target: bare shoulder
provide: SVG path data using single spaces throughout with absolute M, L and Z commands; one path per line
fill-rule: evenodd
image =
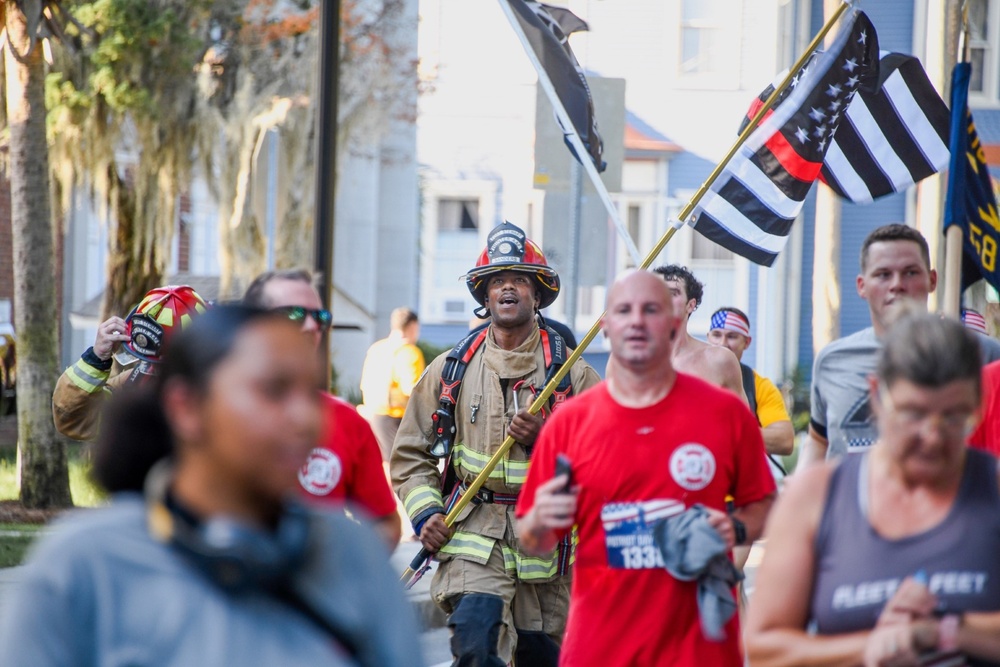
M 738 359 L 729 349 L 704 343 L 698 340 L 700 347 L 692 349 L 690 359 L 692 370 L 684 371 L 698 376 L 714 385 L 731 390 L 739 394 L 742 390 L 742 377 Z
M 713 366 L 717 367 L 722 372 L 728 374 L 734 373 L 739 374 L 740 370 L 739 361 L 734 353 L 727 348 L 719 346 L 707 345 L 703 353 Z
M 733 354 L 724 348 L 717 347 L 691 337 L 673 359 L 673 364 L 676 370 L 699 378 L 717 386 L 722 384 L 718 370 L 720 366 L 718 351 L 722 351 L 731 355 Z

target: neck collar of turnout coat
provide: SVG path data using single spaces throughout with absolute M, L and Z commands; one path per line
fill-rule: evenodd
M 484 362 L 487 367 L 495 372 L 503 379 L 524 377 L 534 372 L 537 368 L 536 349 L 540 342 L 540 335 L 537 326 L 522 344 L 513 350 L 503 350 L 495 341 L 493 337 L 493 325 L 491 325 L 484 352 Z

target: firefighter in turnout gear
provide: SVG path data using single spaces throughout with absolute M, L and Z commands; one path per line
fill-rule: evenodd
M 192 287 L 185 285 L 167 285 L 150 290 L 125 319 L 115 315 L 99 325 L 94 345 L 86 350 L 77 362 L 65 370 L 58 380 L 53 395 L 53 417 L 56 428 L 63 435 L 80 441 L 93 441 L 97 436 L 100 415 L 105 401 L 113 391 L 127 384 L 140 383 L 157 373 L 163 346 L 173 333 L 184 328 L 208 307 L 205 301 Z
M 431 597 L 448 613 L 454 666 L 556 665 L 559 645 L 566 622 L 573 543 L 570 539 L 543 557 L 529 557 L 520 552 L 515 533 L 514 504 L 527 473 L 532 447 L 546 416 L 571 394 L 578 394 L 599 382 L 599 375 L 583 361 L 576 362 L 546 408 L 532 416 L 527 408 L 568 355 L 564 341 L 542 321 L 537 311 L 551 304 L 559 293 L 559 278 L 537 246 L 516 226 L 507 221 L 491 230 L 484 252 L 466 278 L 468 288 L 481 307 L 476 314 L 492 318 L 488 327 L 473 332 L 453 350 L 434 359 L 414 389 L 395 440 L 390 463 L 393 485 L 422 543 L 440 561 L 431 586 Z M 494 469 L 481 489 L 450 530 L 443 519 L 464 489 L 476 477 L 509 433 L 517 442 Z M 438 471 L 444 457 L 444 474 Z

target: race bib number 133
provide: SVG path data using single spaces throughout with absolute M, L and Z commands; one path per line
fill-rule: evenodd
M 675 500 L 653 500 L 638 502 L 623 502 L 606 504 L 602 509 L 601 516 L 605 534 L 608 566 L 617 569 L 658 569 L 664 567 L 662 556 L 653 536 L 653 526 L 661 520 L 679 513 L 685 509 L 684 504 Z

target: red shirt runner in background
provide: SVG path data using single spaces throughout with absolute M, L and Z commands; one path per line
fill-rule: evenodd
M 982 397 L 981 402 L 982 420 L 968 439 L 968 445 L 988 452 L 1000 457 L 1000 360 L 985 365 L 982 372 Z
M 381 518 L 396 512 L 396 503 L 383 469 L 379 447 L 369 424 L 350 403 L 329 394 L 322 393 L 324 418 L 319 447 L 313 449 L 299 473 L 302 494 L 310 500 L 341 504 L 348 501 L 362 507 L 373 518 Z

